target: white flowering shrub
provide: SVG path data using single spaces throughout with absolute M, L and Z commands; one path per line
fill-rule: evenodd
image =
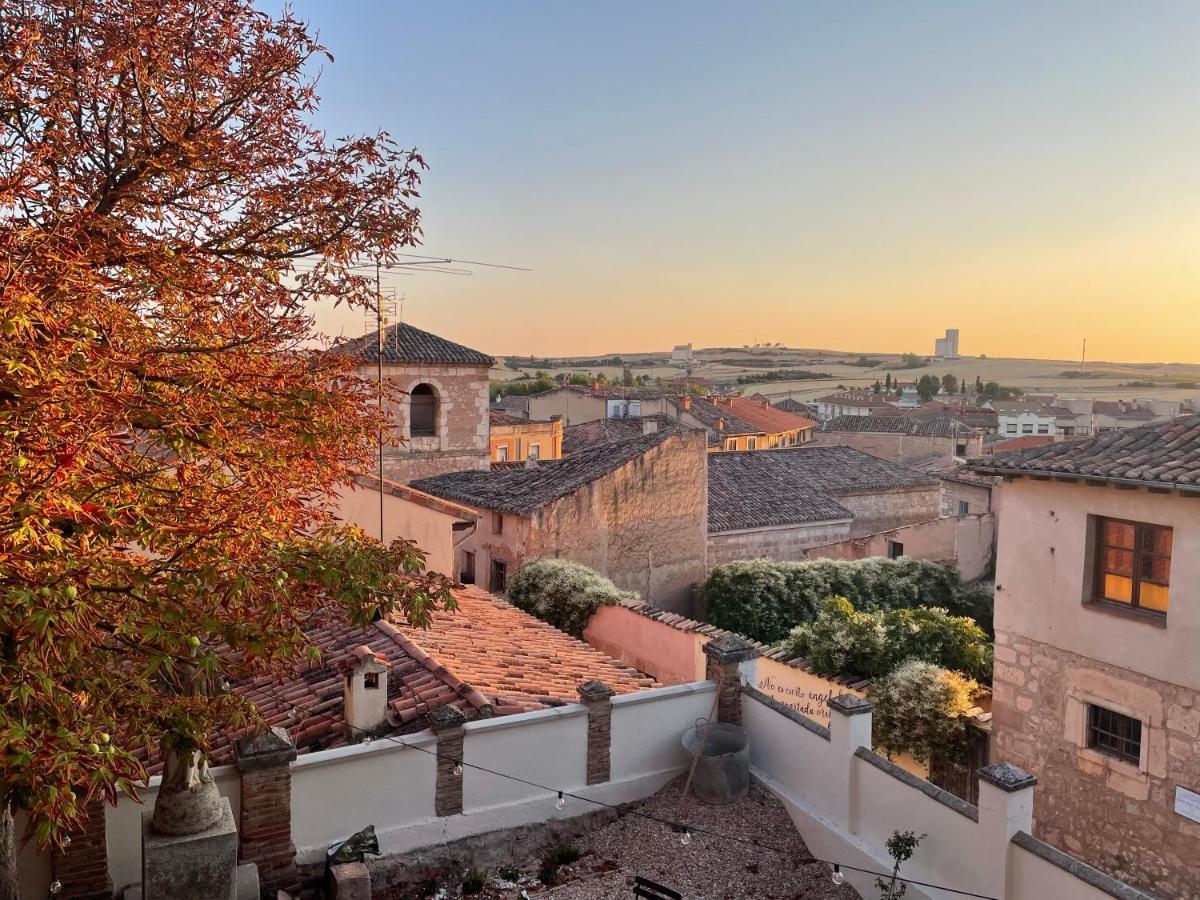
M 927 762 L 934 751 L 952 758 L 959 756 L 966 743 L 967 714 L 979 693 L 979 684 L 966 676 L 920 660 L 909 660 L 874 685 L 873 743 L 876 749 L 891 755 L 910 753 L 918 762 Z
M 584 628 L 601 605 L 632 604 L 639 601 L 637 594 L 620 590 L 608 579 L 584 565 L 560 559 L 541 559 L 527 562 L 520 567 L 508 584 L 508 599 L 519 608 L 573 636 L 582 637 Z

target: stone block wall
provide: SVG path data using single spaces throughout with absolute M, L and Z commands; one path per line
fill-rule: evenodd
M 847 446 L 886 460 L 902 464 L 935 459 L 951 460 L 955 456 L 956 439 L 951 437 L 922 436 L 890 433 L 848 432 L 830 432 L 818 431 L 813 434 L 813 444 L 817 446 Z M 974 442 L 967 441 L 970 447 L 979 446 L 979 456 L 982 452 L 981 439 Z
M 437 435 L 412 437 L 409 430 L 408 399 L 404 394 L 386 407 L 395 423 L 393 437 L 403 441 L 399 447 L 385 447 L 385 477 L 391 480 L 407 482 L 448 472 L 472 469 L 486 469 L 489 465 L 488 368 L 484 366 L 424 365 L 384 365 L 383 376 L 394 387 L 409 392 L 419 384 L 428 384 L 433 388 L 438 398 Z M 365 378 L 376 378 L 375 367 L 366 366 L 358 373 Z
M 930 485 L 882 491 L 847 494 L 838 494 L 834 499 L 855 515 L 851 528 L 851 536 L 871 534 L 939 518 L 941 495 L 940 483 Z
M 762 558 L 780 561 L 805 559 L 805 549 L 848 538 L 851 531 L 851 522 L 827 522 L 823 523 L 805 523 L 787 527 L 712 533 L 708 535 L 708 568 L 735 561 Z
M 1040 785 L 1034 805 L 1035 835 L 1121 880 L 1160 896 L 1200 898 L 1200 824 L 1173 812 L 1176 785 L 1200 792 L 1200 697 L 1196 690 L 1163 682 L 1002 630 L 996 636 L 993 694 L 993 757 L 1007 759 L 1037 775 Z M 1086 746 L 1087 704 L 1095 703 L 1142 720 L 1142 763 L 1124 763 Z

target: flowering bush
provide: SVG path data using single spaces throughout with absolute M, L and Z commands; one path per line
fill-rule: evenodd
M 565 560 L 553 559 L 541 559 L 527 562 L 518 570 L 508 585 L 508 598 L 517 607 L 573 636 L 580 637 L 589 620 L 600 606 L 638 602 L 637 594 L 620 590 L 609 580 L 586 566 Z
M 938 608 L 899 609 L 885 611 L 857 611 L 845 597 L 832 597 L 823 601 L 814 620 L 794 628 L 783 644 L 795 654 L 810 658 L 817 672 L 826 676 L 855 675 L 876 679 L 887 675 L 908 659 L 917 659 L 961 672 L 975 679 L 991 683 L 992 645 L 985 632 L 968 617 L 953 616 Z
M 928 662 L 912 659 L 901 665 L 874 685 L 873 745 L 889 755 L 909 753 L 919 762 L 927 762 L 934 751 L 952 758 L 960 756 L 966 742 L 967 714 L 979 692 L 979 685 L 972 679 Z
M 853 561 L 820 559 L 801 562 L 777 562 L 765 560 L 740 561 L 717 566 L 700 588 L 700 601 L 708 622 L 768 644 L 783 639 L 796 626 L 813 620 L 826 597 L 845 596 L 859 610 L 885 610 L 936 607 L 991 623 L 991 592 L 988 586 L 963 585 L 957 571 L 952 567 L 906 557 L 898 559 L 875 558 Z

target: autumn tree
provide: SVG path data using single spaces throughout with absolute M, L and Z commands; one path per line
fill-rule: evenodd
M 331 615 L 361 621 L 398 610 L 420 625 L 448 597 L 446 580 L 425 572 L 421 553 L 409 542 L 384 545 L 333 521 L 331 499 L 355 467 L 368 466 L 381 420 L 373 386 L 354 377 L 355 359 L 316 349 L 310 303 L 369 304 L 372 284 L 352 267 L 366 259 L 387 262 L 420 235 L 416 200 L 422 159 L 381 134 L 332 140 L 309 123 L 317 102 L 310 66 L 328 56 L 290 12 L 272 18 L 244 0 L 8 0 L 0 6 L 0 589 L 0 778 L 6 833 L 0 852 L 12 853 L 12 805 L 28 809 L 32 833 L 44 842 L 79 824 L 85 798 L 114 796 L 145 777 L 139 755 L 164 738 L 163 752 L 192 760 L 215 727 L 251 721 L 254 712 L 221 685 L 256 672 L 286 667 L 311 649 L 304 630 Z

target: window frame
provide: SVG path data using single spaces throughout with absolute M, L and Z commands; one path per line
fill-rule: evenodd
M 1092 583 L 1088 595 L 1088 601 L 1112 609 L 1122 610 L 1164 621 L 1168 616 L 1171 595 L 1170 572 L 1173 552 L 1165 555 L 1167 562 L 1167 576 L 1164 584 L 1143 578 L 1141 561 L 1143 557 L 1164 558 L 1163 554 L 1151 553 L 1143 549 L 1143 531 L 1152 529 L 1171 533 L 1173 550 L 1173 527 L 1109 516 L 1094 515 L 1092 526 L 1091 552 L 1093 556 L 1091 572 Z M 1131 526 L 1134 530 L 1133 549 L 1106 543 L 1104 539 L 1104 525 L 1108 522 Z M 1130 602 L 1104 596 L 1105 574 L 1132 578 Z M 1142 581 L 1167 589 L 1167 609 L 1160 610 L 1140 605 Z M 1104 569 L 1105 549 L 1131 553 L 1133 558 L 1130 576 Z
M 409 437 L 438 437 L 439 399 L 437 390 L 427 382 L 421 382 L 413 387 L 409 394 Z M 429 423 L 424 422 L 424 414 L 419 428 L 416 412 L 418 408 L 429 411 Z M 422 398 L 420 402 L 416 402 L 418 397 Z
M 887 543 L 888 559 L 901 559 L 904 555 L 904 543 L 899 541 L 888 539 Z
M 1124 764 L 1141 768 L 1145 727 L 1141 719 L 1096 703 L 1086 704 L 1085 744 L 1088 749 Z M 1127 745 L 1132 745 L 1137 753 L 1130 753 Z
M 957 502 L 957 517 L 960 518 L 966 517 L 970 515 L 970 505 L 968 500 L 958 499 Z

